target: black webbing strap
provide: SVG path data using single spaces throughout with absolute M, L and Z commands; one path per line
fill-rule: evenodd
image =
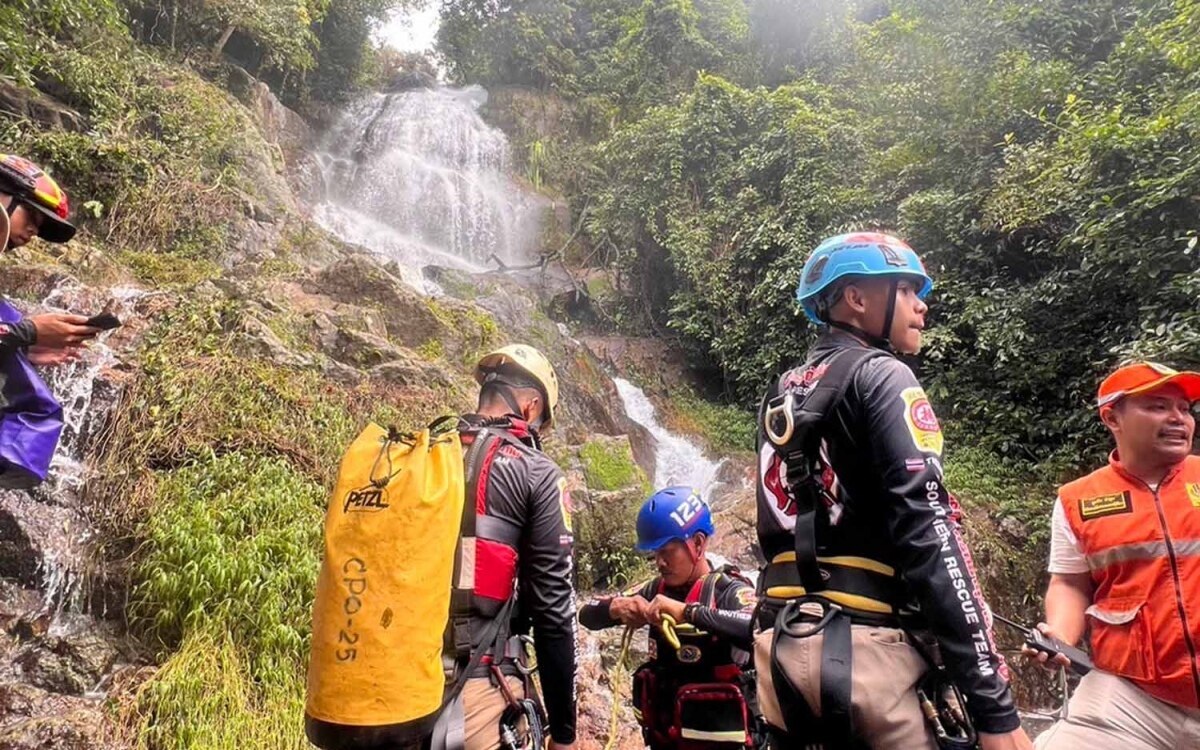
M 469 657 L 474 646 L 470 631 L 471 616 L 473 609 L 473 589 L 458 586 L 462 574 L 463 550 L 464 539 L 475 539 L 478 531 L 478 519 L 476 501 L 480 488 L 480 483 L 487 472 L 489 457 L 494 457 L 493 446 L 497 440 L 516 446 L 524 445 L 504 429 L 493 431 L 486 427 L 474 432 L 474 438 L 464 457 L 465 492 L 459 536 L 455 551 L 453 585 L 451 597 L 451 635 L 456 661 L 460 664 Z M 489 525 L 490 530 L 496 530 Z
M 816 525 L 818 509 L 822 508 L 820 477 L 820 447 L 824 429 L 838 404 L 842 401 L 857 369 L 870 358 L 889 355 L 881 350 L 863 347 L 844 349 L 833 356 L 817 384 L 804 400 L 801 407 L 808 417 L 807 421 L 816 422 L 797 451 L 783 457 L 787 463 L 788 480 L 798 511 L 795 519 L 794 538 L 797 565 L 803 586 L 810 592 L 821 590 L 825 585 L 817 560 Z
M 782 631 L 782 618 L 778 618 L 772 636 L 770 666 L 775 696 L 786 726 L 782 728 L 786 733 L 788 741 L 778 746 L 810 749 L 822 748 L 821 739 L 823 735 L 822 727 L 806 700 L 783 670 L 778 657 L 778 646 Z
M 841 350 L 832 357 L 817 384 L 799 406 L 803 419 L 792 418 L 807 428 L 802 443 L 783 457 L 787 464 L 789 488 L 797 505 L 794 533 L 795 563 L 802 585 L 810 594 L 825 589 L 827 585 L 817 559 L 817 514 L 824 506 L 822 499 L 820 452 L 822 438 L 836 408 L 843 399 L 855 373 L 867 360 L 890 354 L 875 348 L 858 347 Z M 834 612 L 824 628 L 820 675 L 821 719 L 817 719 L 802 695 L 789 680 L 778 662 L 777 654 L 786 607 L 776 622 L 772 645 L 771 669 L 777 697 L 790 736 L 797 742 L 804 742 L 806 737 L 819 737 L 821 742 L 811 745 L 826 750 L 858 750 L 867 746 L 855 738 L 851 712 L 852 656 L 851 618 L 840 611 Z
M 854 740 L 851 712 L 852 656 L 852 641 L 851 618 L 838 611 L 823 630 L 824 638 L 821 655 L 820 685 L 822 720 L 828 750 L 865 747 L 862 742 Z
M 459 535 L 455 550 L 450 619 L 451 623 L 451 641 L 455 656 L 455 661 L 459 664 L 472 657 L 472 640 L 470 631 L 473 589 L 459 586 L 463 574 L 462 565 L 464 558 L 464 540 L 473 540 L 476 534 L 476 509 L 475 500 L 482 471 L 482 464 L 494 439 L 487 429 L 480 429 L 474 436 L 473 442 L 467 451 L 464 461 L 464 471 L 466 483 Z
M 444 692 L 442 705 L 438 713 L 442 714 L 457 701 L 467 681 L 479 668 L 489 650 L 484 645 L 494 641 L 500 632 L 507 631 L 515 603 L 515 597 L 511 597 L 493 620 L 489 621 L 481 631 L 477 642 L 472 649 L 469 661 L 458 673 L 453 684 Z M 445 717 L 440 717 L 434 735 L 431 739 L 430 747 L 439 750 L 462 750 L 459 741 L 463 736 L 462 727 L 447 727 Z
M 778 658 L 779 639 L 798 637 L 788 633 L 787 621 L 790 608 L 786 608 L 778 614 L 772 636 L 770 664 L 775 695 L 783 717 L 788 741 L 783 746 L 819 750 L 871 750 L 864 740 L 855 736 L 851 713 L 852 699 L 852 618 L 838 608 L 829 609 L 803 638 L 822 633 L 819 686 L 821 715 L 818 719 L 808 702 L 787 675 Z
M 716 606 L 717 585 L 719 584 L 723 575 L 723 571 L 714 571 L 705 576 L 698 597 L 698 601 L 702 606 L 711 608 Z

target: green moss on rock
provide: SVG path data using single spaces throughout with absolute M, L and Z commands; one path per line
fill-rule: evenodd
M 627 439 L 613 439 L 598 436 L 583 445 L 579 451 L 579 456 L 586 479 L 590 488 L 603 491 L 612 491 L 632 487 L 641 487 L 647 483 L 645 475 L 635 461 Z

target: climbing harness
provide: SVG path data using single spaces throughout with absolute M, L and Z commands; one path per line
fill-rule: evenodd
M 492 678 L 504 696 L 507 705 L 499 721 L 499 731 L 502 750 L 542 750 L 545 743 L 547 720 L 543 706 L 538 699 L 532 677 L 537 667 L 528 667 L 521 664 L 522 659 L 518 658 L 515 666 L 525 682 L 525 698 L 519 700 L 512 691 L 499 665 L 493 663 L 490 667 Z M 527 637 L 520 637 L 522 648 L 528 641 Z

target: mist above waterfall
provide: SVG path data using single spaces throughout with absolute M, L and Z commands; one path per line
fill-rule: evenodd
M 488 98 L 485 90 L 476 86 L 459 89 L 444 87 L 365 96 L 348 106 L 326 137 L 321 157 L 326 198 L 314 211 L 319 222 L 340 237 L 397 261 L 410 281 L 419 281 L 419 267 L 429 263 L 474 270 L 497 266 L 489 260 L 493 254 L 507 265 L 527 261 L 536 246 L 546 200 L 519 185 L 510 174 L 509 142 L 502 132 L 486 123 L 477 112 Z

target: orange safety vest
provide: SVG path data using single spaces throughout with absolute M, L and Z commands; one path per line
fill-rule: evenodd
M 1197 647 L 1200 642 L 1200 457 L 1190 455 L 1167 475 L 1156 491 L 1123 469 L 1114 451 L 1109 465 L 1062 487 L 1059 496 L 1069 524 L 1087 560 L 1094 585 L 1093 604 L 1086 610 L 1090 618 L 1092 655 L 1097 668 L 1129 679 L 1154 697 L 1181 706 L 1200 708 L 1200 663 L 1197 659 Z

